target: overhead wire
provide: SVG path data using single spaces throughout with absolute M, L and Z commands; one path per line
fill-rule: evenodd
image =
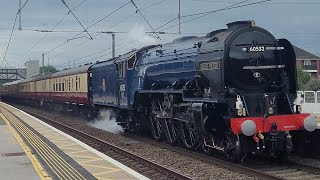
M 314 2 L 272 2 L 270 3 L 265 3 L 268 4 L 273 4 L 288 5 L 313 5 L 320 4 L 320 3 Z M 205 2 L 220 3 L 237 3 L 237 1 L 232 1 L 216 0 L 193 0 L 191 1 L 200 2 Z
M 234 4 L 230 7 L 234 6 L 239 5 L 237 4 L 243 3 L 249 0 L 244 0 L 246 1 L 239 2 L 235 4 Z M 107 55 L 108 54 L 100 56 L 99 56 L 96 58 L 88 60 L 89 61 L 91 61 L 96 59 Z M 91 55 L 86 55 L 88 56 L 84 56 L 87 57 Z M 208 13 L 203 13 L 205 14 L 209 13 L 207 12 Z M 229 7 L 228 7 L 226 8 L 231 8 Z M 212 13 L 211 11 L 210 13 Z M 155 31 L 154 33 L 156 33 Z M 96 54 L 95 52 L 94 54 Z M 87 62 L 86 60 L 85 62 Z M 109 54 L 110 54 L 110 53 L 109 52 Z
M 228 6 L 225 7 L 217 10 L 203 12 L 201 13 L 197 13 L 186 15 L 180 16 L 183 17 L 189 17 L 201 15 L 207 15 L 213 13 L 220 12 L 218 11 L 228 10 L 228 8 L 233 8 L 240 4 L 242 4 L 246 2 L 248 2 L 248 0 L 244 0 L 242 1 L 233 3 L 232 5 Z M 269 1 L 271 0 L 266 0 Z
M 26 0 L 26 1 L 23 5 L 18 11 L 18 13 L 17 11 L 18 15 L 25 6 L 28 2 L 30 0 Z
M 10 45 L 13 34 L 13 31 L 15 27 L 18 15 L 18 12 L 15 17 L 14 23 L 12 28 L 8 43 L 4 54 L 3 59 L 0 65 L 0 67 L 2 67 L 4 60 L 8 65 L 9 67 L 10 65 L 6 59 L 6 54 L 7 56 L 8 49 Z
M 118 8 L 102 18 L 85 29 L 87 31 L 89 29 L 102 21 L 116 12 L 124 7 L 130 3 L 130 1 L 128 1 L 128 2 L 124 4 Z M 81 34 L 82 34 L 82 32 L 78 34 L 74 37 L 74 38 L 80 35 Z
M 47 37 L 48 33 L 46 34 L 38 41 L 29 49 L 22 55 L 24 56 L 29 52 L 35 47 L 44 39 Z M 66 13 L 55 25 L 50 31 L 52 31 L 59 25 L 60 25 L 61 22 L 66 18 L 69 13 Z M 86 1 L 87 0 L 84 0 L 81 2 L 76 6 L 72 9 L 72 11 L 76 9 Z M 22 29 L 25 30 L 29 30 L 27 29 Z
M 119 10 L 131 2 L 132 1 L 128 1 L 128 2 L 118 8 L 114 11 L 110 13 L 109 14 L 98 21 L 94 23 L 90 26 L 87 28 L 85 29 L 87 30 L 95 25 L 105 19 Z M 68 40 L 65 42 L 59 45 L 44 53 L 44 54 L 48 54 L 57 49 L 61 47 L 70 42 L 70 40 L 70 38 L 68 42 Z M 83 33 L 81 32 L 72 38 L 71 39 L 73 39 L 80 35 L 81 34 Z
M 160 26 L 155 29 L 156 31 L 169 24 L 174 21 L 178 19 L 178 17 L 176 17 L 172 19 Z M 234 3 L 233 5 L 229 6 L 226 7 L 231 7 L 244 2 L 245 2 L 249 0 L 245 0 L 243 1 Z M 197 14 L 184 15 L 179 17 L 184 17 L 193 16 L 201 13 L 195 13 Z
M 155 33 L 155 30 L 150 23 L 146 18 L 141 12 L 137 6 L 134 2 L 135 1 L 131 0 L 132 4 L 134 5 L 137 10 L 138 13 L 139 11 L 139 13 L 143 18 L 152 30 L 154 34 L 155 34 L 157 38 L 161 40 L 161 39 L 157 33 Z
M 69 33 L 76 32 L 80 32 L 82 31 L 70 30 L 56 30 L 50 31 L 52 30 L 47 30 L 29 29 L 23 29 L 26 31 L 30 31 L 44 33 Z M 96 32 L 91 31 L 91 33 L 100 34 L 110 34 L 114 33 L 119 34 L 126 34 L 131 32 L 129 31 L 107 31 L 112 28 L 108 28 L 107 30 L 103 31 L 94 31 Z M 145 33 L 149 33 L 166 34 L 180 34 L 175 32 L 155 31 L 156 32 L 150 31 L 145 31 Z M 181 34 L 204 34 L 201 32 L 184 32 Z
M 155 29 L 158 30 L 165 26 L 178 19 L 178 17 L 176 17 L 167 22 Z M 191 16 L 194 14 L 190 15 L 184 15 L 179 17 L 186 17 Z M 236 4 L 242 3 L 243 1 L 239 2 L 237 2 L 234 4 L 230 6 L 234 6 Z M 227 7 L 229 7 L 228 5 Z M 197 12 L 196 14 L 198 14 Z M 181 23 L 180 24 L 181 26 Z
M 233 9 L 249 6 L 255 5 L 258 4 L 262 4 L 262 3 L 271 1 L 273 0 L 264 0 L 260 1 L 251 3 L 249 3 L 242 5 L 234 6 L 236 5 L 230 5 L 233 7 L 227 7 L 212 11 L 210 11 L 202 13 L 195 13 L 198 14 L 204 14 L 202 15 L 180 23 L 181 24 L 184 24 L 195 20 L 212 14 L 217 12 Z M 170 29 L 170 28 L 178 26 L 180 24 L 176 24 L 171 26 L 170 26 L 166 28 L 162 29 L 162 31 L 165 30 Z M 192 16 L 193 14 L 189 15 L 184 15 L 187 16 Z
M 84 32 L 86 32 L 89 36 L 91 40 L 93 39 L 89 32 L 87 30 L 83 25 L 79 19 L 77 18 L 73 12 L 69 7 L 64 0 L 61 0 L 65 6 L 66 6 L 69 11 L 68 13 L 71 13 L 73 16 L 81 26 L 84 30 Z
M 105 49 L 95 53 L 93 53 L 90 55 L 83 56 L 83 57 L 68 61 L 69 62 L 57 65 L 59 67 L 67 67 L 62 65 L 68 64 L 73 61 L 85 58 L 99 53 L 110 49 L 112 48 L 108 48 L 106 49 Z M 89 63 L 87 62 L 93 61 L 100 58 L 104 57 L 112 53 L 112 51 L 105 54 L 101 55 L 100 55 L 96 57 L 92 58 L 88 60 L 80 61 L 82 62 L 77 62 L 77 65 L 80 65 L 84 63 Z M 115 49 L 118 50 L 119 50 L 129 45 L 127 44 L 129 43 L 124 43 L 122 44 L 116 47 L 119 47 L 117 48 Z
M 65 63 L 59 65 L 69 64 L 67 63 L 74 61 L 75 61 L 88 57 L 95 55 L 108 50 L 112 48 L 105 48 L 107 49 L 100 50 L 96 52 L 83 56 L 69 61 Z
M 112 51 L 110 52 L 105 54 L 94 58 L 83 62 L 81 63 L 92 61 L 102 57 L 104 57 L 112 53 Z M 119 50 L 129 45 L 129 43 L 127 43 L 119 45 L 117 49 L 115 50 Z
M 0 65 L 0 67 L 2 66 L 4 61 L 8 64 L 9 68 L 10 66 L 10 65 L 6 59 L 6 57 L 11 41 L 13 34 L 14 29 L 16 24 L 17 18 L 19 13 L 21 13 L 21 10 L 25 7 L 29 0 L 26 0 L 26 1 L 21 8 L 19 8 L 16 14 L 13 26 L 11 32 L 8 43 L 6 48 L 5 53 L 3 57 L 3 59 Z
M 138 12 L 135 12 L 127 16 L 121 20 L 117 22 L 112 25 L 107 29 L 104 31 L 107 31 L 115 27 L 119 24 L 123 22 L 131 17 L 137 13 Z M 57 57 L 68 52 L 73 49 L 79 47 L 84 44 L 88 42 L 89 42 L 89 40 L 85 40 L 85 41 L 80 43 L 65 51 L 54 56 L 52 56 L 54 57 L 52 58 Z M 143 11 L 150 8 L 154 6 L 162 3 L 168 0 L 162 0 L 160 1 L 159 1 L 148 6 L 141 9 L 139 10 L 142 11 Z M 93 37 L 95 38 L 99 36 L 104 33 L 100 33 Z M 129 2 L 130 4 L 130 1 Z

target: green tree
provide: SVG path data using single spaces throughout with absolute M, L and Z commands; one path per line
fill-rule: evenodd
M 312 80 L 311 78 L 307 84 L 305 84 L 304 89 L 304 90 L 313 91 L 319 91 L 320 89 L 320 80 L 315 78 L 312 78 Z
M 297 70 L 297 76 L 298 86 L 298 90 L 304 90 L 305 88 L 304 86 L 310 81 L 311 77 L 312 76 L 308 73 L 303 71 L 302 68 L 298 67 Z
M 40 72 L 44 72 L 44 74 L 49 74 L 58 72 L 58 71 L 54 66 L 48 65 L 49 66 L 40 67 Z

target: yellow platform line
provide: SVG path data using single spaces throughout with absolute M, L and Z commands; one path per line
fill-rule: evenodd
M 79 179 L 80 178 L 82 177 L 84 179 L 81 174 L 76 174 L 71 170 L 73 169 L 74 171 L 73 167 L 69 166 L 69 164 L 65 163 L 67 164 L 60 164 L 63 163 L 62 161 L 66 162 L 61 158 L 61 157 L 56 154 L 55 153 L 50 147 L 48 148 L 47 149 L 47 150 L 42 149 L 43 151 L 47 151 L 49 154 L 48 150 L 51 151 L 56 158 L 56 162 L 55 164 L 57 163 L 61 165 L 63 165 L 72 172 L 68 172 L 71 176 L 75 175 L 76 177 L 77 175 Z M 31 131 L 22 124 L 23 123 L 19 122 L 20 123 L 20 127 L 22 125 L 25 127 L 21 127 L 20 128 L 24 128 L 26 130 L 24 131 L 29 131 L 30 133 L 29 138 L 32 138 L 33 135 L 33 138 L 40 140 L 40 143 L 39 143 L 43 148 L 47 148 L 42 145 L 44 145 L 49 146 L 46 144 L 38 137 Z M 34 142 L 34 144 L 39 144 L 36 142 Z M 19 120 L 13 120 L 17 122 Z M 62 170 L 59 166 L 58 165 L 59 169 L 61 169 Z M 63 169 L 63 171 L 64 170 L 66 169 Z M 79 172 L 76 172 L 77 173 Z M 80 175 L 80 177 L 79 176 Z
M 92 175 L 99 179 L 110 179 L 112 178 L 105 177 L 101 177 L 101 175 L 106 174 L 113 173 L 121 171 L 122 170 L 110 167 L 101 166 L 91 165 L 91 163 L 87 164 L 85 163 L 97 161 L 103 160 L 94 156 L 93 157 L 82 155 L 71 155 L 73 158 L 73 156 L 82 158 L 86 158 L 89 160 L 84 160 L 80 162 L 79 161 L 77 162 L 83 166 L 86 166 L 98 168 L 101 168 L 102 173 L 98 171 L 97 173 L 93 174 Z M 78 151 L 67 153 L 69 152 L 65 152 L 67 155 L 72 154 L 80 153 L 82 152 L 86 152 L 89 150 L 79 150 L 82 148 L 77 149 L 76 147 L 71 147 L 73 146 L 77 146 L 77 144 L 66 143 L 61 141 L 65 140 L 58 137 L 52 137 L 52 139 L 50 139 L 50 130 L 45 130 L 41 132 L 39 131 L 37 131 L 47 137 L 49 141 L 53 140 L 56 142 L 61 142 L 62 145 L 56 144 L 60 149 L 67 149 L 74 150 L 78 150 Z M 25 131 L 31 131 L 29 132 L 29 136 L 33 136 L 36 134 L 30 134 L 30 133 L 34 133 L 32 131 L 26 127 L 24 123 L 20 122 L 21 121 L 20 119 L 16 119 L 15 121 L 19 121 L 20 124 L 26 128 L 27 128 Z M 49 151 L 47 150 L 43 150 L 47 152 Z M 69 179 L 67 178 L 61 178 L 64 179 Z M 44 144 L 40 145 L 38 146 L 44 146 L 42 145 Z M 30 121 L 32 120 L 27 120 Z M 19 127 L 22 128 L 24 127 Z
M 47 157 L 51 157 L 52 164 L 54 164 L 56 168 L 56 170 L 60 169 L 60 171 L 57 171 L 63 176 L 64 176 L 62 172 L 65 172 L 76 179 L 80 178 L 82 178 L 78 176 L 80 175 L 81 177 L 80 173 L 79 175 L 72 171 L 73 168 L 71 167 L 70 169 L 69 165 L 64 164 L 64 163 L 60 156 L 57 155 L 52 149 L 30 130 L 26 127 L 20 122 L 18 120 L 14 119 L 15 122 L 21 124 L 19 125 L 17 124 L 25 133 L 26 137 L 27 135 L 33 143 L 43 151 L 46 151 L 46 153 L 52 153 L 50 154 L 52 155 Z M 70 171 L 65 171 L 62 166 L 63 166 L 69 170 Z M 36 138 L 39 141 L 35 141 Z M 27 131 L 29 131 L 30 132 L 25 132 Z M 65 178 L 67 178 L 66 176 Z
M 38 139 L 41 142 L 38 144 L 43 145 L 44 149 L 47 153 L 51 153 L 53 158 L 55 158 L 54 160 L 59 164 L 58 166 L 61 171 L 62 172 L 66 171 L 66 169 L 63 168 L 67 168 L 67 171 L 68 169 L 67 173 L 72 176 L 76 179 L 84 179 L 84 177 L 77 171 L 71 166 L 62 158 L 49 146 L 44 142 L 29 129 L 25 126 L 24 127 L 30 132 L 33 137 Z M 22 123 L 21 123 L 22 125 L 24 124 Z
M 55 174 L 61 179 L 62 179 L 63 174 L 60 174 L 62 173 L 58 171 L 57 173 L 57 170 L 54 165 L 55 165 L 50 158 L 47 158 L 47 156 L 45 156 L 43 151 L 39 151 L 44 149 L 41 148 L 43 147 L 39 147 L 36 145 L 38 148 L 35 148 L 35 152 L 36 150 L 39 155 L 46 163 Z M 26 139 L 30 144 L 35 143 L 31 140 L 26 138 Z M 25 138 L 27 136 L 26 134 Z
M 34 168 L 39 176 L 42 180 L 50 180 L 52 179 L 46 172 L 41 165 L 37 159 L 32 153 L 31 151 L 26 145 L 23 141 L 19 134 L 17 132 L 12 126 L 10 122 L 6 119 L 2 113 L 0 113 L 0 115 L 5 122 L 12 133 L 18 142 L 20 146 L 21 146 L 25 153 L 27 155 L 31 162 Z
M 16 125 L 20 127 L 18 128 L 22 128 L 22 132 L 23 130 L 25 133 L 26 137 L 27 135 L 33 143 L 34 144 L 40 149 L 42 150 L 42 153 L 46 153 L 50 155 L 49 156 L 47 155 L 48 156 L 42 155 L 47 159 L 52 161 L 50 162 L 59 173 L 60 174 L 66 178 L 68 178 L 61 172 L 65 172 L 76 179 L 80 177 L 78 177 L 76 178 L 77 175 L 70 171 L 73 171 L 64 164 L 63 163 L 56 154 L 54 154 L 55 152 L 47 147 L 47 144 L 46 144 L 38 137 L 31 133 L 34 133 L 28 129 L 22 123 L 19 126 L 18 124 Z M 63 166 L 69 170 L 69 171 L 65 171 L 62 166 Z M 20 123 L 15 120 L 13 120 L 17 122 L 16 123 Z M 47 156 L 50 157 L 52 158 L 47 158 Z M 68 176 L 69 178 L 67 179 L 70 179 L 70 177 Z M 26 132 L 25 131 L 28 131 L 30 132 Z M 37 139 L 38 141 L 34 140 Z M 51 153 L 51 157 L 50 154 L 50 152 Z M 22 126 L 23 125 L 23 127 L 20 126 Z M 45 151 L 47 152 L 44 152 Z

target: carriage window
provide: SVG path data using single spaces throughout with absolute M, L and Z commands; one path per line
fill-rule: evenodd
M 305 92 L 304 96 L 305 94 L 305 103 L 315 103 L 315 92 L 311 91 L 307 92 Z
M 129 58 L 127 62 L 128 66 L 128 70 L 132 70 L 134 68 L 136 61 L 136 55 L 135 54 L 133 55 Z
M 78 91 L 78 77 L 76 75 L 76 83 L 75 81 L 76 85 L 75 83 L 76 91 Z

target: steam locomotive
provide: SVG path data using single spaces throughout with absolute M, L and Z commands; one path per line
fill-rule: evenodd
M 296 99 L 297 83 L 295 57 L 292 45 L 285 39 L 276 39 L 271 33 L 264 29 L 256 26 L 254 21 L 238 21 L 227 24 L 227 29 L 222 29 L 211 32 L 202 37 L 190 36 L 179 38 L 170 43 L 150 46 L 133 50 L 119 57 L 46 76 L 38 76 L 33 78 L 2 85 L 2 97 L 7 100 L 17 100 L 47 108 L 52 108 L 60 110 L 77 111 L 86 116 L 94 116 L 103 108 L 112 108 L 117 111 L 119 123 L 128 130 L 139 132 L 148 131 L 155 140 L 164 140 L 171 144 L 175 145 L 179 143 L 190 149 L 202 148 L 206 153 L 211 153 L 213 149 L 223 151 L 232 159 L 240 159 L 248 153 L 258 153 L 272 155 L 280 158 L 285 157 L 294 150 L 291 137 L 302 131 L 313 132 L 317 127 L 316 119 L 312 115 L 300 113 L 301 106 Z

